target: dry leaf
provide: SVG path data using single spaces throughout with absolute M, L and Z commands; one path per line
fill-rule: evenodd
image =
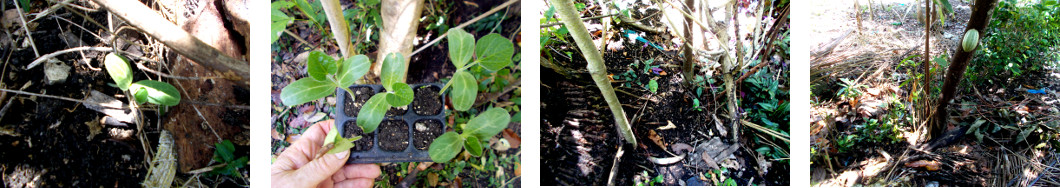
M 923 160 L 919 160 L 917 161 L 911 162 L 906 164 L 906 167 L 914 168 L 918 168 L 923 167 L 930 171 L 937 171 L 939 168 L 939 162 L 935 161 Z
M 649 130 L 649 139 L 654 143 L 661 148 L 667 148 L 663 141 L 662 140 L 661 136 L 660 136 L 653 130 Z
M 520 136 L 513 131 L 509 129 L 504 129 L 503 134 L 504 132 L 503 137 L 508 140 L 509 143 L 511 147 L 511 149 L 518 149 L 521 143 L 521 139 Z
M 667 124 L 666 126 L 662 126 L 656 129 L 661 130 L 667 130 L 676 128 L 676 125 L 671 122 L 670 120 L 667 120 Z

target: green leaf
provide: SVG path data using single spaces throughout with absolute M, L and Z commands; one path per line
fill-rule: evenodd
M 953 12 L 953 8 L 949 0 L 937 0 L 937 2 L 941 4 L 938 5 L 940 6 L 944 9 L 946 14 L 951 13 Z
M 400 53 L 389 53 L 386 57 L 383 62 L 381 76 L 382 85 L 389 91 L 393 91 L 392 87 L 394 83 L 404 82 L 404 78 L 406 69 L 406 65 L 404 60 L 404 56 Z
M 648 89 L 653 93 L 657 93 L 658 85 L 657 81 L 655 80 L 650 80 L 648 84 Z
M 147 102 L 167 106 L 174 106 L 179 104 L 181 98 L 180 94 L 176 88 L 169 84 L 164 82 L 149 80 L 144 80 L 136 82 L 129 86 L 132 91 L 142 92 L 139 90 L 146 90 L 147 96 Z
M 470 134 L 479 138 L 479 140 L 487 140 L 500 132 L 508 126 L 511 118 L 507 111 L 501 108 L 491 108 L 468 121 L 463 130 L 466 133 Z
M 350 58 L 343 60 L 339 70 L 336 75 L 336 79 L 338 82 L 338 87 L 348 87 L 353 84 L 359 79 L 363 77 L 369 70 L 370 62 L 367 56 L 363 55 L 357 55 Z
M 454 132 L 447 132 L 435 139 L 431 144 L 428 150 L 429 155 L 432 160 L 437 163 L 443 163 L 447 162 L 453 158 L 459 153 L 461 149 L 461 145 L 464 141 L 461 136 Z
M 235 149 L 233 144 L 228 140 L 223 140 L 223 141 L 215 144 L 214 159 L 214 160 L 224 162 L 231 161 L 235 159 L 234 154 Z
M 477 56 L 477 60 L 483 68 L 492 71 L 497 71 L 511 64 L 512 63 L 511 58 L 514 54 L 514 45 L 510 40 L 496 33 L 493 33 L 480 38 L 475 46 L 475 52 Z
M 337 65 L 334 59 L 323 52 L 319 51 L 313 51 L 308 55 L 307 64 L 307 71 L 310 76 L 314 79 L 320 81 L 327 81 L 327 74 L 335 74 L 337 71 Z
M 349 150 L 355 146 L 353 142 L 358 140 L 361 139 L 361 136 L 357 136 L 352 138 L 337 137 L 334 141 L 334 147 L 327 152 L 326 154 L 331 154 L 338 153 Z
M 141 88 L 140 90 L 135 91 L 134 96 L 134 98 L 138 104 L 142 104 L 145 102 L 147 102 L 147 98 L 148 94 L 146 89 Z
M 477 137 L 473 136 L 468 136 L 470 137 L 466 137 L 466 139 L 464 143 L 465 150 L 469 151 L 470 154 L 477 157 L 482 155 L 483 151 L 482 143 L 481 142 Z
M 291 106 L 299 105 L 308 102 L 329 96 L 334 92 L 333 85 L 328 82 L 316 80 L 312 78 L 302 78 L 290 84 L 282 89 L 280 96 L 284 105 Z
M 127 59 L 115 53 L 110 53 L 105 57 L 104 62 L 105 67 L 108 73 L 111 77 L 117 86 L 122 90 L 127 90 L 132 82 L 132 73 Z
M 450 92 L 451 95 L 451 99 L 454 109 L 458 111 L 467 111 L 473 104 L 477 96 L 478 86 L 473 75 L 464 70 L 458 70 L 453 76 L 451 82 L 453 82 L 453 88 Z
M 986 120 L 982 120 L 980 119 L 973 123 L 969 129 L 967 130 L 965 134 L 973 133 L 974 132 L 979 129 L 980 126 L 986 122 Z
M 335 123 L 332 123 L 330 130 L 326 135 L 324 139 L 324 143 L 321 145 L 326 145 L 335 143 L 336 140 L 337 142 L 337 138 L 339 138 L 337 126 Z
M 395 89 L 387 95 L 387 102 L 392 106 L 405 106 L 409 104 L 413 101 L 414 95 L 412 88 L 408 85 L 404 83 L 395 83 L 391 88 Z
M 454 66 L 458 69 L 462 68 L 470 61 L 473 56 L 472 52 L 474 52 L 475 47 L 474 40 L 474 36 L 467 32 L 462 29 L 456 28 L 448 30 L 447 40 L 448 40 L 450 58 Z
M 272 2 L 271 21 L 272 19 L 271 28 L 271 44 L 277 41 L 283 33 L 287 26 L 293 19 L 280 10 L 285 5 L 289 7 L 293 5 L 293 3 L 280 1 Z
M 384 93 L 373 95 L 366 103 L 358 113 L 357 120 L 357 124 L 362 127 L 364 133 L 367 134 L 373 132 L 378 126 L 384 118 L 386 111 L 391 107 L 386 101 L 386 94 Z

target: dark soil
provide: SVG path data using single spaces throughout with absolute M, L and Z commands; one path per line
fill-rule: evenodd
M 360 86 L 362 87 L 350 87 L 350 90 L 354 92 L 354 98 L 356 99 L 351 99 L 350 94 L 347 95 L 344 101 L 345 109 L 343 109 L 344 113 L 349 117 L 355 117 L 364 104 L 371 96 L 374 92 L 372 88 L 368 87 Z
M 378 130 L 381 136 L 379 140 L 380 148 L 386 151 L 403 151 L 408 148 L 409 140 L 409 129 L 408 125 L 405 121 L 401 120 L 384 120 L 381 124 Z
M 442 98 L 438 92 L 440 89 L 436 87 L 432 86 L 423 86 L 415 89 L 415 96 L 414 100 L 411 105 L 412 109 L 416 114 L 426 116 L 430 116 L 435 115 L 441 112 L 442 106 L 441 102 Z
M 432 119 L 425 119 L 423 120 L 419 120 L 414 123 L 414 129 L 413 136 L 414 140 L 415 148 L 419 150 L 427 150 L 433 140 L 445 132 L 440 121 Z
M 356 122 L 351 120 L 346 122 L 343 126 L 344 126 L 344 133 L 343 137 L 347 138 L 351 138 L 358 135 L 363 137 L 358 140 L 354 142 L 354 146 L 353 151 L 366 151 L 372 148 L 374 143 L 374 139 L 375 131 L 367 135 L 363 134 L 363 129 L 357 126 Z

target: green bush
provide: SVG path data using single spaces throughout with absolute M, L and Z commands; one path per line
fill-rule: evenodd
M 1021 5 L 1013 0 L 1004 0 L 998 3 L 988 26 L 985 30 L 981 41 L 982 47 L 978 57 L 974 58 L 967 73 L 970 81 L 975 82 L 986 80 L 992 80 L 1001 81 L 1005 79 L 1041 74 L 1047 62 L 1055 62 L 1060 58 L 1060 54 L 1056 53 L 1054 46 L 1060 44 L 1060 15 L 1060 10 L 1054 5 L 1046 5 L 1049 3 L 1037 3 Z

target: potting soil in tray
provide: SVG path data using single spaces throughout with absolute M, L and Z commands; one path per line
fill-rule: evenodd
M 374 132 L 366 134 L 362 133 L 362 129 L 356 123 L 357 115 L 364 104 L 369 98 L 379 92 L 386 92 L 382 85 L 355 85 L 348 88 L 354 93 L 352 101 L 345 90 L 337 88 L 338 103 L 333 115 L 337 122 L 342 122 L 343 127 L 339 129 L 341 135 L 348 138 L 356 135 L 363 136 L 360 140 L 354 142 L 355 146 L 351 150 L 351 156 L 347 163 L 419 162 L 431 161 L 428 152 L 429 145 L 444 132 L 447 127 L 444 120 L 445 116 L 443 110 L 445 102 L 440 92 L 441 84 L 411 84 L 415 93 L 413 102 L 409 105 L 401 107 L 394 107 L 387 111 L 385 118 Z

